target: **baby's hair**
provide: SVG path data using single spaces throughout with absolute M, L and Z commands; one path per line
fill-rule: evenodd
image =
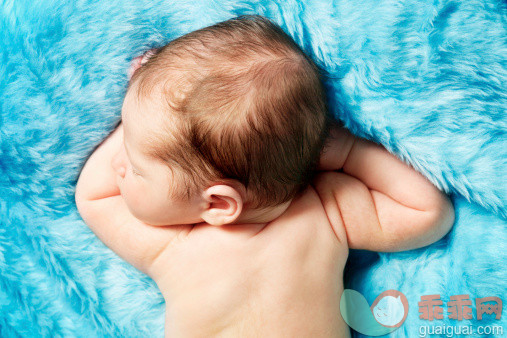
M 163 99 L 166 133 L 154 133 L 146 152 L 153 157 L 168 163 L 173 175 L 190 175 L 192 179 L 183 180 L 186 186 L 175 189 L 172 197 L 187 200 L 197 192 L 223 179 L 236 179 L 246 187 L 249 197 L 244 205 L 253 208 L 274 206 L 288 201 L 308 186 L 312 179 L 332 120 L 327 110 L 321 70 L 281 28 L 266 18 L 256 15 L 247 15 L 228 20 L 181 36 L 155 52 L 154 56 L 134 74 L 128 89 L 134 89 L 139 101 L 146 98 Z

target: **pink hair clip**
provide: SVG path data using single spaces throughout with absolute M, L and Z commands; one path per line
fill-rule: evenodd
M 156 47 L 145 52 L 144 54 L 134 58 L 128 70 L 128 76 L 129 82 L 133 75 L 134 75 L 135 71 L 148 62 L 151 57 L 157 52 L 157 51 Z

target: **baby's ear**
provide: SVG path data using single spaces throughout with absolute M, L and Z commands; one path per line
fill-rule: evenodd
M 128 73 L 128 80 L 130 81 L 136 70 L 138 69 L 148 61 L 157 51 L 157 50 L 158 49 L 154 48 L 145 52 L 144 54 L 133 59 L 129 68 Z
M 202 219 L 207 223 L 211 225 L 217 225 L 217 226 L 234 223 L 238 218 L 242 212 L 243 208 L 243 199 L 242 194 L 238 191 L 238 187 L 231 184 L 217 184 L 208 188 L 204 191 L 202 196 L 208 204 L 208 206 L 201 214 Z

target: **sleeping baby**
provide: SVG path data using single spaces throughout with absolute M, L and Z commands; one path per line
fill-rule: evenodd
M 343 289 L 343 272 L 349 248 L 377 251 L 402 251 L 429 245 L 446 235 L 455 220 L 451 201 L 419 173 L 373 142 L 357 138 L 329 117 L 320 73 L 316 65 L 281 28 L 261 16 L 243 16 L 189 33 L 134 60 L 122 110 L 122 123 L 94 152 L 83 168 L 76 189 L 76 203 L 83 220 L 104 243 L 126 261 L 153 278 L 166 300 L 166 336 L 348 336 L 348 328 L 339 315 L 339 298 Z

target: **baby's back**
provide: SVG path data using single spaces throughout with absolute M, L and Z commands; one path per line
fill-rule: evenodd
M 339 240 L 332 228 L 320 199 L 313 187 L 309 187 L 295 198 L 285 213 L 265 226 L 262 231 L 252 238 L 254 245 L 258 245 L 257 250 L 261 250 L 264 254 L 260 284 L 265 286 L 263 291 L 266 308 L 270 309 L 266 323 L 273 323 L 273 327 L 285 327 L 287 331 L 279 332 L 283 336 L 334 336 L 349 337 L 349 329 L 340 315 L 339 302 L 343 287 L 343 272 L 348 254 L 347 241 Z M 288 299 L 292 300 L 290 304 L 283 304 Z M 332 322 L 332 332 L 328 331 L 330 326 Z M 279 325 L 281 321 L 284 325 Z

